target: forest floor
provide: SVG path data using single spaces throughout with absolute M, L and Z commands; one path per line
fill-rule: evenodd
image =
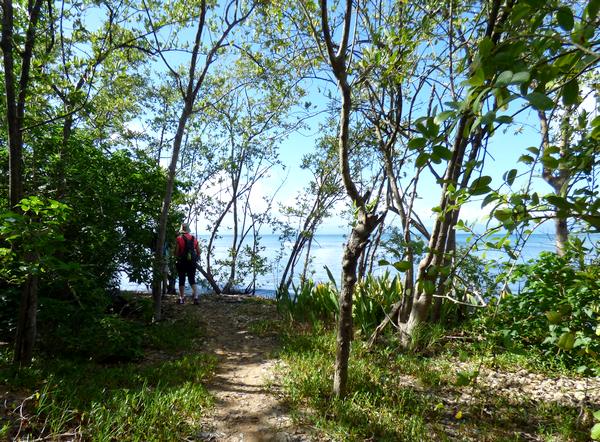
M 279 441 L 295 441 L 300 442 L 313 440 L 306 431 L 296 427 L 282 402 L 275 367 L 277 363 L 277 332 L 269 329 L 269 324 L 277 315 L 275 305 L 259 299 L 233 295 L 208 295 L 200 298 L 200 304 L 169 305 L 174 315 L 183 314 L 183 309 L 198 309 L 202 328 L 206 331 L 203 351 L 216 356 L 218 360 L 217 370 L 207 387 L 216 400 L 211 413 L 203 419 L 200 440 L 226 442 Z

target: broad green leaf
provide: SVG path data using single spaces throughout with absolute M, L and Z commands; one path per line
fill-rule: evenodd
M 408 148 L 411 149 L 420 149 L 426 146 L 427 140 L 426 138 L 419 137 L 417 138 L 412 138 L 408 143 Z
M 592 441 L 593 440 L 600 440 L 600 423 L 596 423 L 592 428 L 590 433 Z
M 502 124 L 509 124 L 513 122 L 513 118 L 511 116 L 507 115 L 502 115 L 496 117 L 495 121 Z
M 564 85 L 562 91 L 562 100 L 564 105 L 567 106 L 577 104 L 579 100 L 579 87 L 577 79 L 573 79 Z
M 444 146 L 440 145 L 434 145 L 432 149 L 433 153 L 440 158 L 444 159 L 445 160 L 450 160 L 452 157 L 452 153 L 449 149 Z
M 512 169 L 506 173 L 504 178 L 506 182 L 508 185 L 512 185 L 514 182 L 517 172 L 517 170 L 516 169 Z
M 412 265 L 410 262 L 406 261 L 401 261 L 393 263 L 394 268 L 400 272 L 404 272 L 410 269 Z
M 538 155 L 540 151 L 539 148 L 532 146 L 525 149 L 535 155 Z
M 429 160 L 429 155 L 425 153 L 423 153 L 419 155 L 415 161 L 415 165 L 419 168 L 425 166 Z
M 453 111 L 445 111 L 436 115 L 434 119 L 435 124 L 439 124 L 438 125 L 442 123 L 447 119 L 456 115 L 457 114 Z
M 564 350 L 570 350 L 573 348 L 575 341 L 575 334 L 571 332 L 564 332 L 559 338 L 557 344 L 558 347 Z
M 523 155 L 519 157 L 518 161 L 525 164 L 531 164 L 535 161 L 534 158 L 529 155 Z
M 530 73 L 526 71 L 521 71 L 523 72 L 518 72 L 513 75 L 511 80 L 511 84 L 520 84 L 528 82 L 530 79 Z
M 492 50 L 494 46 L 493 42 L 490 38 L 486 36 L 480 41 L 479 45 L 479 49 L 481 58 L 485 58 L 488 57 Z
M 598 410 L 593 413 L 593 415 L 595 420 L 599 422 L 600 422 L 600 410 Z
M 554 101 L 544 94 L 539 92 L 532 92 L 525 97 L 530 104 L 537 110 L 548 110 L 554 108 Z
M 559 165 L 559 160 L 553 157 L 546 155 L 544 155 L 541 159 L 541 161 L 545 168 L 552 169 L 556 169 Z
M 509 84 L 512 80 L 513 76 L 513 72 L 509 70 L 502 72 L 498 77 L 495 82 L 496 86 L 505 86 Z
M 484 84 L 485 80 L 485 75 L 483 70 L 480 66 L 479 68 L 475 70 L 475 71 L 471 77 L 468 81 L 469 84 L 474 87 L 482 86 Z
M 545 314 L 550 324 L 559 324 L 562 320 L 563 315 L 558 311 L 546 311 Z
M 482 209 L 484 207 L 493 201 L 497 199 L 498 199 L 498 195 L 495 193 L 491 193 L 487 195 L 486 196 L 483 200 L 481 205 Z
M 590 19 L 593 20 L 596 18 L 600 9 L 600 0 L 590 0 L 586 9 L 587 14 Z
M 378 262 L 378 265 L 381 266 L 385 266 L 390 265 L 389 261 L 388 261 L 384 259 L 380 259 Z
M 502 222 L 506 221 L 512 217 L 512 210 L 508 209 L 497 209 L 498 210 L 495 210 L 493 216 L 497 219 Z
M 493 179 L 489 176 L 483 176 L 474 180 L 471 185 L 472 188 L 476 187 L 485 186 L 489 185 Z
M 569 210 L 571 207 L 571 205 L 566 199 L 556 195 L 547 195 L 543 198 L 550 204 L 554 206 L 558 209 L 565 210 Z
M 556 16 L 557 21 L 559 25 L 563 30 L 568 31 L 572 31 L 574 24 L 574 18 L 571 9 L 565 6 L 558 9 Z

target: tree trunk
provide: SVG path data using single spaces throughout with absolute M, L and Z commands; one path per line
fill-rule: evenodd
M 174 139 L 172 157 L 168 171 L 166 188 L 159 224 L 158 237 L 155 251 L 154 260 L 152 284 L 152 289 L 154 309 L 154 321 L 161 321 L 161 301 L 162 295 L 161 291 L 163 254 L 163 248 L 165 243 L 168 215 L 172 198 L 177 164 L 186 125 L 192 110 L 192 104 L 188 98 L 185 104 L 181 115 L 179 119 L 177 131 Z
M 337 335 L 336 358 L 334 377 L 334 392 L 338 397 L 342 397 L 346 394 L 348 371 L 348 363 L 353 332 L 352 306 L 354 289 L 357 279 L 357 269 L 358 261 L 368 242 L 370 235 L 377 226 L 379 220 L 373 215 L 362 216 L 358 215 L 362 218 L 352 231 L 348 242 L 345 246 L 342 263 L 342 283 L 339 298 L 340 309 Z
M 9 203 L 11 209 L 18 210 L 17 205 L 23 197 L 23 139 L 22 132 L 25 112 L 25 108 L 31 63 L 35 41 L 37 24 L 41 8 L 41 0 L 36 0 L 28 4 L 29 21 L 26 34 L 24 49 L 21 53 L 20 73 L 18 87 L 15 81 L 16 77 L 13 54 L 14 30 L 14 13 L 12 0 L 5 0 L 2 4 L 2 27 L 0 44 L 3 54 L 3 66 L 5 83 L 6 105 L 6 117 L 8 137 L 9 165 Z M 21 299 L 17 324 L 13 362 L 20 366 L 27 365 L 31 362 L 33 355 L 33 349 L 36 337 L 38 276 L 34 274 L 29 274 L 26 279 L 21 289 Z M 38 257 L 33 254 L 25 253 L 22 259 L 27 263 L 37 263 Z
M 27 365 L 31 362 L 33 355 L 33 351 L 36 337 L 37 319 L 38 293 L 38 275 L 29 275 L 26 280 L 21 289 L 21 296 L 13 359 L 14 365 L 23 366 Z M 35 257 L 29 256 L 29 262 L 35 262 Z
M 5 0 L 2 5 L 3 12 L 2 21 L 2 36 L 1 43 L 3 55 L 5 88 L 6 100 L 6 114 L 8 134 L 9 160 L 9 198 L 10 208 L 14 209 L 21 199 L 23 195 L 22 172 L 22 137 L 21 133 L 22 121 L 22 116 L 18 115 L 17 97 L 15 81 L 14 63 L 13 56 L 13 5 L 11 0 Z
M 555 241 L 557 254 L 560 256 L 564 256 L 566 252 L 568 240 L 568 236 L 569 232 L 566 218 L 556 217 L 555 220 Z

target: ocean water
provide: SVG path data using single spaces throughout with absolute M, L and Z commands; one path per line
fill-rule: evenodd
M 341 275 L 341 260 L 346 236 L 339 234 L 320 234 L 315 236 L 311 251 L 310 277 L 316 281 L 328 281 L 327 266 L 338 283 Z M 258 277 L 256 294 L 260 296 L 272 297 L 286 263 L 292 244 L 281 244 L 278 235 L 266 235 L 261 238 L 260 244 L 264 248 L 262 255 L 266 257 L 269 269 L 265 274 Z M 554 235 L 541 233 L 531 235 L 522 247 L 518 247 L 519 255 L 516 261 L 521 262 L 536 258 L 543 251 L 555 251 Z M 211 262 L 226 258 L 232 240 L 231 236 L 223 236 L 217 240 Z M 506 253 L 493 250 L 486 250 L 482 243 L 478 243 L 479 249 L 470 252 L 485 258 L 502 262 L 510 259 Z M 457 233 L 457 242 L 459 246 L 470 247 L 474 241 L 470 234 L 463 233 Z M 142 284 L 136 284 L 129 282 L 124 276 L 121 288 L 128 290 L 149 290 L 149 286 Z M 204 293 L 210 290 L 197 271 L 197 277 Z M 511 246 L 523 244 L 518 238 L 514 236 L 510 238 Z M 379 267 L 376 264 L 375 273 L 382 273 L 390 267 Z M 207 237 L 199 236 L 201 248 L 206 245 Z M 600 241 L 600 235 L 594 235 L 586 241 Z M 301 271 L 303 265 L 297 265 L 297 272 Z M 186 293 L 191 293 L 190 289 L 186 283 Z M 201 256 L 201 261 L 205 263 L 205 256 Z M 277 260 L 278 255 L 282 255 L 281 260 Z

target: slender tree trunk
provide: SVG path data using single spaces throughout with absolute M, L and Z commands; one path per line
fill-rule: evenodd
M 552 187 L 554 194 L 560 197 L 565 197 L 565 185 L 569 182 L 571 173 L 566 167 L 561 167 L 556 171 L 544 165 L 542 172 L 543 179 Z M 558 216 L 558 210 L 554 219 L 555 225 L 555 237 L 556 253 L 560 256 L 564 256 L 567 247 L 569 231 L 566 217 Z M 569 125 L 569 115 L 563 116 L 562 123 L 560 154 L 561 158 L 567 156 L 568 145 L 571 134 L 571 129 Z M 542 148 L 545 152 L 550 146 L 550 129 L 545 112 L 539 110 L 538 114 L 540 121 L 542 140 Z
M 339 296 L 340 311 L 337 335 L 336 358 L 334 378 L 334 393 L 339 397 L 343 397 L 346 393 L 348 373 L 348 363 L 351 343 L 353 336 L 353 325 L 352 310 L 354 289 L 357 279 L 357 269 L 358 261 L 368 242 L 370 235 L 377 226 L 379 220 L 372 215 L 360 216 L 357 227 L 353 228 L 348 242 L 345 247 L 342 262 L 341 288 Z
M 8 134 L 9 160 L 9 203 L 11 209 L 18 210 L 17 205 L 23 197 L 23 138 L 22 134 L 25 112 L 25 108 L 31 63 L 35 41 L 37 24 L 41 8 L 41 0 L 37 0 L 28 4 L 29 21 L 26 34 L 24 48 L 21 54 L 21 62 L 18 88 L 15 82 L 16 77 L 13 54 L 14 26 L 14 13 L 12 0 L 5 0 L 2 4 L 2 27 L 0 45 L 2 49 L 6 100 L 6 115 Z M 27 365 L 32 361 L 36 332 L 37 312 L 38 278 L 37 274 L 29 274 L 26 279 L 21 289 L 21 296 L 14 351 L 13 362 L 20 366 Z M 35 253 L 24 253 L 23 260 L 29 264 L 36 264 L 39 260 Z
M 178 126 L 173 144 L 173 151 L 167 177 L 167 184 L 160 217 L 158 235 L 154 259 L 152 286 L 152 290 L 154 307 L 154 321 L 160 321 L 162 316 L 161 307 L 161 300 L 162 296 L 161 289 L 162 277 L 163 249 L 166 239 L 166 234 L 168 215 L 172 199 L 177 165 L 178 160 L 186 125 L 192 110 L 192 104 L 189 97 L 185 103 L 184 108 L 178 122 Z
M 465 130 L 470 127 L 474 119 L 463 114 L 458 125 L 454 142 L 452 157 L 448 163 L 444 177 L 444 183 L 440 205 L 441 214 L 436 220 L 429 243 L 429 250 L 420 263 L 418 268 L 416 289 L 414 293 L 411 311 L 407 320 L 400 326 L 400 340 L 403 347 L 408 347 L 411 343 L 413 332 L 418 325 L 427 321 L 435 290 L 435 284 L 438 279 L 437 274 L 444 261 L 444 254 L 446 250 L 448 232 L 452 228 L 455 217 L 455 212 L 446 210 L 455 202 L 449 198 L 448 186 L 452 185 L 456 188 L 458 183 L 458 179 L 461 172 L 467 141 L 464 137 Z
M 15 80 L 13 53 L 13 5 L 12 0 L 5 0 L 2 4 L 3 15 L 2 18 L 2 36 L 1 43 L 3 55 L 5 88 L 6 100 L 6 115 L 8 131 L 9 161 L 9 201 L 11 209 L 14 209 L 23 196 L 22 169 L 22 140 L 21 129 L 22 125 L 21 116 L 18 115 L 17 96 L 17 91 Z
M 37 275 L 29 275 L 21 289 L 21 297 L 18 318 L 18 322 L 13 359 L 15 364 L 21 366 L 28 365 L 32 359 L 36 336 L 37 322 L 38 292 L 38 279 Z M 31 254 L 25 259 L 29 262 L 37 262 L 37 257 Z
M 310 256 L 314 235 L 312 232 L 309 238 L 308 237 L 305 256 L 302 272 L 301 275 L 301 281 L 304 282 L 307 280 L 307 275 L 310 262 L 311 261 Z

